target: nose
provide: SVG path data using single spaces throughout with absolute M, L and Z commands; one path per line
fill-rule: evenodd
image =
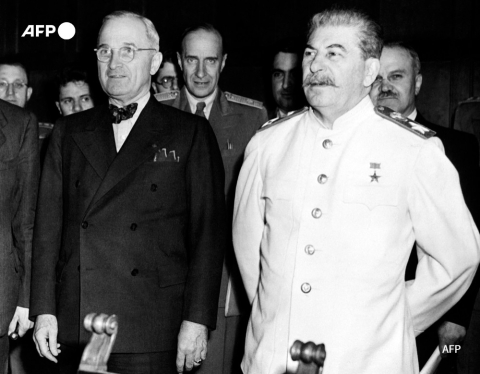
M 73 106 L 72 108 L 72 112 L 75 113 L 79 112 L 83 110 L 80 100 L 74 100 Z
M 15 92 L 13 84 L 9 84 L 7 88 L 7 96 L 14 96 L 15 94 Z
M 203 63 L 198 63 L 197 65 L 196 76 L 200 78 L 203 78 L 205 75 L 205 68 Z
M 286 72 L 286 73 L 283 78 L 282 84 L 282 88 L 285 90 L 289 89 L 293 84 L 293 76 L 290 72 Z
M 316 53 L 315 57 L 313 59 L 310 64 L 310 71 L 313 73 L 315 73 L 319 71 L 324 70 L 324 65 L 322 57 L 320 53 Z
M 172 89 L 175 90 L 179 90 L 178 81 L 179 80 L 175 77 L 172 82 Z
M 118 66 L 122 64 L 121 59 L 120 61 L 120 56 L 119 49 L 116 53 L 112 48 L 111 54 L 112 52 L 110 59 L 108 63 L 109 68 L 112 70 L 113 70 Z

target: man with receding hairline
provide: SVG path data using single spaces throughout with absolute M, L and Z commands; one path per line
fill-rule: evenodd
M 436 132 L 436 136 L 442 140 L 446 155 L 458 171 L 463 194 L 467 205 L 476 223 L 480 223 L 480 202 L 478 197 L 479 183 L 479 172 L 478 168 L 479 150 L 478 142 L 473 135 L 433 124 L 425 119 L 418 110 L 416 106 L 416 98 L 421 89 L 422 83 L 421 64 L 417 52 L 408 44 L 401 42 L 391 42 L 384 45 L 380 61 L 380 71 L 370 93 L 371 100 L 377 105 L 384 105 L 396 111 L 406 117 L 413 119 Z M 479 285 L 480 277 L 478 272 L 471 286 L 462 299 L 437 322 L 416 338 L 420 368 L 424 365 L 434 350 L 439 348 L 443 357 L 453 359 L 456 355 L 447 352 L 450 346 L 461 344 L 466 334 Z M 407 265 L 406 280 L 414 279 L 418 261 L 416 244 Z M 447 365 L 452 363 L 444 359 L 442 365 Z
M 368 94 L 378 74 L 382 42 L 379 26 L 368 16 L 355 10 L 332 8 L 312 17 L 302 65 L 304 91 L 310 107 L 269 123 L 254 136 L 247 147 L 236 191 L 233 233 L 235 252 L 252 309 L 248 328 L 242 368 L 245 374 L 280 374 L 294 372 L 297 365 L 289 356 L 289 349 L 297 339 L 306 342 L 324 343 L 327 354 L 323 371 L 328 374 L 363 373 L 418 374 L 415 338 L 451 307 L 467 289 L 477 268 L 480 256 L 480 239 L 478 231 L 463 199 L 456 170 L 442 152 L 439 141 L 428 128 L 404 118 L 385 107 L 374 107 Z M 405 267 L 415 239 L 423 251 L 414 282 L 406 284 L 404 280 Z
M 117 314 L 119 322 L 119 332 L 108 363 L 108 371 L 124 374 L 170 374 L 188 371 L 206 359 L 208 330 L 215 330 L 216 312 L 226 234 L 223 188 L 223 167 L 215 136 L 207 121 L 160 104 L 150 95 L 151 77 L 159 68 L 163 56 L 159 52 L 159 37 L 151 21 L 135 13 L 120 10 L 105 17 L 98 38 L 96 52 L 99 81 L 109 100 L 108 104 L 62 118 L 55 127 L 46 156 L 39 197 L 32 268 L 32 288 L 30 318 L 36 319 L 34 338 L 39 354 L 59 364 L 59 373 L 76 373 L 81 353 L 90 335 L 82 327 L 83 318 L 90 312 Z
M 178 53 L 178 61 L 183 73 L 185 85 L 180 92 L 159 93 L 154 96 L 164 104 L 207 118 L 215 134 L 222 156 L 225 174 L 225 187 L 224 194 L 227 205 L 229 225 L 232 217 L 235 187 L 247 143 L 255 133 L 267 120 L 267 113 L 261 102 L 248 98 L 222 91 L 219 85 L 221 74 L 226 65 L 227 55 L 222 34 L 211 24 L 200 24 L 184 30 L 180 51 Z M 211 333 L 209 341 L 210 350 L 208 359 L 199 370 L 199 373 L 229 374 L 238 372 L 241 358 L 247 318 L 249 307 L 231 245 L 226 252 L 218 307 L 217 330 Z

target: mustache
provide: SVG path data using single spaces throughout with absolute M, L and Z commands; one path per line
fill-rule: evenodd
M 391 90 L 387 90 L 389 91 L 381 91 L 378 95 L 378 99 L 385 99 L 392 98 L 396 98 L 398 97 L 397 93 Z
M 325 75 L 319 76 L 311 74 L 305 78 L 303 82 L 302 87 L 313 86 L 317 85 L 322 86 L 328 86 L 337 87 L 335 84 L 334 80 L 330 77 Z

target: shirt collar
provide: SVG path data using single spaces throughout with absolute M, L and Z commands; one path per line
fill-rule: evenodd
M 197 98 L 190 94 L 190 93 L 187 88 L 186 90 L 186 94 L 188 102 L 189 103 L 191 112 L 194 113 L 196 112 L 197 104 L 199 102 L 205 102 L 206 106 L 205 105 L 204 112 L 206 117 L 208 120 L 216 95 L 217 95 L 218 87 L 216 87 L 216 88 L 212 94 L 204 98 L 200 99 Z
M 418 113 L 416 108 L 406 117 L 412 120 L 415 120 L 417 116 L 417 112 Z

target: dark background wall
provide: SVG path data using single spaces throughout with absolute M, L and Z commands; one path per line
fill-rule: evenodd
M 205 0 L 201 1 L 187 0 L 117 0 L 113 1 L 89 0 L 0 0 L 0 55 L 18 53 L 28 64 L 32 72 L 31 82 L 35 92 L 28 106 L 44 121 L 54 121 L 56 113 L 47 91 L 48 84 L 56 69 L 79 60 L 89 69 L 95 71 L 96 62 L 93 50 L 102 18 L 112 11 L 122 9 L 137 11 L 153 21 L 161 37 L 161 50 L 175 48 L 179 36 L 185 27 L 201 21 L 211 22 L 222 30 L 226 41 L 228 52 L 227 66 L 222 75 L 221 86 L 225 90 L 264 101 L 267 92 L 262 75 L 262 65 L 264 57 L 272 44 L 285 37 L 304 36 L 308 19 L 315 13 L 337 2 L 332 1 L 294 0 L 288 2 L 253 0 Z M 339 4 L 354 6 L 371 14 L 384 28 L 386 39 L 404 40 L 412 44 L 417 50 L 423 63 L 423 86 L 418 101 L 418 106 L 427 119 L 445 126 L 449 126 L 454 109 L 458 102 L 472 96 L 480 96 L 480 0 L 349 0 Z M 58 25 L 67 21 L 76 26 L 76 36 L 68 41 L 62 40 L 57 34 L 35 38 L 21 36 L 29 24 Z

